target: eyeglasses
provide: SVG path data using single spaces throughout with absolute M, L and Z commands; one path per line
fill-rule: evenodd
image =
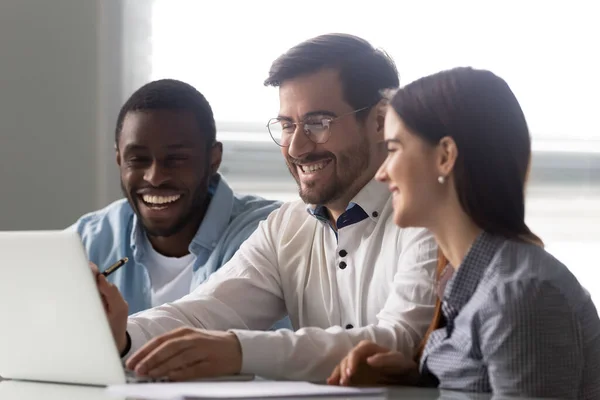
M 306 134 L 311 141 L 317 144 L 322 144 L 327 142 L 331 135 L 331 124 L 335 121 L 343 117 L 357 113 L 371 107 L 367 106 L 350 112 L 334 118 L 329 117 L 325 118 L 308 119 L 307 121 L 297 122 L 293 122 L 285 119 L 277 118 L 273 118 L 269 120 L 266 126 L 274 142 L 281 147 L 288 147 L 291 143 L 293 137 L 298 127 L 302 127 L 302 131 Z

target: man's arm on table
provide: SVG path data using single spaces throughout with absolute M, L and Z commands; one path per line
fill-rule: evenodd
M 270 234 L 273 229 L 271 225 L 278 223 L 277 215 L 280 210 L 275 210 L 240 247 L 238 251 L 230 260 L 190 294 L 175 302 L 157 307 L 132 315 L 128 320 L 127 331 L 131 338 L 131 348 L 127 355 L 131 355 L 152 338 L 182 327 L 197 328 L 211 330 L 246 329 L 265 330 L 269 328 L 277 321 L 285 316 L 286 312 L 277 266 L 277 257 Z
M 400 351 L 412 357 L 415 350 L 432 320 L 435 300 L 434 279 L 437 260 L 437 248 L 433 239 L 428 233 L 420 232 L 404 243 L 404 251 L 398 262 L 400 266 L 394 278 L 393 287 L 384 307 L 377 317 L 377 324 L 350 329 L 336 326 L 325 329 L 310 327 L 300 329 L 295 332 L 284 330 L 273 332 L 246 331 L 236 329 L 232 330 L 240 342 L 243 356 L 242 373 L 252 373 L 269 378 L 320 381 L 324 381 L 348 352 L 363 340 L 369 340 L 392 350 Z
M 140 313 L 130 318 L 128 328 L 132 341 L 131 354 L 152 338 L 183 326 L 215 330 L 231 330 L 240 342 L 243 358 L 241 372 L 258 374 L 264 377 L 323 381 L 343 356 L 362 340 L 370 340 L 388 348 L 411 354 L 429 325 L 433 314 L 434 300 L 434 275 L 437 251 L 433 238 L 423 231 L 408 230 L 402 244 L 403 251 L 391 293 L 384 308 L 378 315 L 378 324 L 347 330 L 340 327 L 322 328 L 303 328 L 296 332 L 285 330 L 264 333 L 285 311 L 272 237 L 280 226 L 272 223 L 275 215 L 271 216 L 240 249 L 231 261 L 194 292 L 177 302 Z

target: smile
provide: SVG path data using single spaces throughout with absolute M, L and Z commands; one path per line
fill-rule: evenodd
M 164 209 L 168 207 L 173 203 L 177 201 L 181 198 L 181 195 L 162 196 L 145 194 L 140 196 L 144 204 L 148 207 L 153 209 L 158 210 Z
M 299 169 L 301 170 L 303 174 L 312 174 L 317 172 L 325 168 L 331 161 L 332 160 L 324 160 L 317 163 L 306 165 L 298 164 Z

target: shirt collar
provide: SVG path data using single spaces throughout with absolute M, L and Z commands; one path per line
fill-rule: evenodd
M 463 307 L 472 296 L 476 289 L 486 269 L 489 265 L 504 240 L 503 238 L 482 232 L 477 238 L 467 253 L 462 263 L 447 283 L 444 293 L 444 300 L 457 312 Z
M 234 201 L 234 196 L 233 191 L 224 179 L 220 174 L 216 174 L 211 180 L 208 191 L 211 196 L 210 202 L 204 217 L 189 247 L 190 252 L 196 256 L 199 252 L 201 247 L 211 251 L 215 248 L 223 232 L 229 224 L 231 217 Z M 131 246 L 135 255 L 136 245 L 139 243 L 138 238 L 145 234 L 134 212 L 133 219 L 133 228 L 131 234 Z M 138 246 L 138 251 L 143 247 Z
M 350 211 L 355 206 L 359 206 L 367 215 L 372 221 L 377 222 L 381 214 L 383 208 L 391 196 L 386 184 L 377 181 L 373 179 L 366 184 L 355 196 L 349 203 L 346 212 Z M 329 220 L 326 207 L 323 205 L 312 205 L 308 204 L 307 209 L 308 213 L 318 219 L 324 222 Z

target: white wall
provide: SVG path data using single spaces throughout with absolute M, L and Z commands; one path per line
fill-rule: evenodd
M 119 13 L 118 2 L 95 0 L 0 0 L 0 182 L 1 186 L 0 207 L 0 230 L 61 228 L 70 224 L 81 214 L 103 205 L 118 195 L 112 163 L 107 162 L 111 156 L 112 138 L 112 125 L 121 100 Z

